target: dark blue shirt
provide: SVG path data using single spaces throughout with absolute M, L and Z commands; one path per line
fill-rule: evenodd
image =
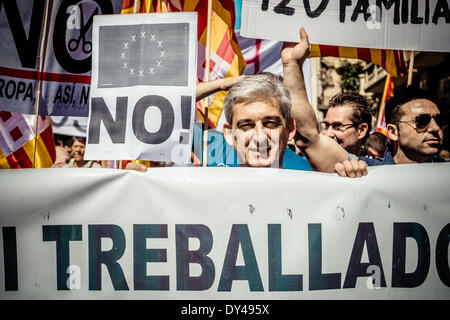
M 389 165 L 394 165 L 396 164 L 390 151 L 388 147 L 385 152 L 384 157 L 380 159 L 376 159 L 370 158 L 363 156 L 358 157 L 358 160 L 362 160 L 368 164 L 368 166 Z M 446 160 L 442 159 L 437 156 L 433 156 L 428 162 L 447 162 Z
M 380 159 L 368 158 L 370 157 L 362 156 L 358 157 L 358 160 L 361 160 L 367 163 L 368 166 L 388 165 L 391 165 L 396 164 L 388 147 L 385 152 L 384 157 Z

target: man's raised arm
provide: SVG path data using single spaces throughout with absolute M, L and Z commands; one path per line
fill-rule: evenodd
M 335 167 L 336 163 L 342 163 L 348 159 L 348 154 L 339 144 L 332 139 L 319 133 L 317 119 L 313 109 L 308 100 L 305 85 L 302 68 L 303 64 L 310 52 L 310 46 L 308 36 L 303 27 L 299 30 L 300 36 L 300 43 L 284 43 L 281 55 L 283 64 L 284 82 L 290 93 L 292 106 L 291 112 L 296 123 L 297 131 L 300 136 L 300 141 L 297 145 L 306 156 L 313 170 L 324 172 L 336 172 Z

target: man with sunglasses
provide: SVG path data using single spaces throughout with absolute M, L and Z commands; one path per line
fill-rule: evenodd
M 291 96 L 292 106 L 292 115 L 296 121 L 297 135 L 296 144 L 306 157 L 313 170 L 324 172 L 336 171 L 341 175 L 354 176 L 358 167 L 363 163 L 370 165 L 416 163 L 431 161 L 434 155 L 438 153 L 442 142 L 445 123 L 436 104 L 422 90 L 412 89 L 407 89 L 407 94 L 397 92 L 389 99 L 385 109 L 385 114 L 388 125 L 388 132 L 391 144 L 382 160 L 359 157 L 351 153 L 339 144 L 337 140 L 325 134 L 320 134 L 317 125 L 317 119 L 313 110 L 308 101 L 302 71 L 302 66 L 310 52 L 308 36 L 305 30 L 300 28 L 300 43 L 285 43 L 282 53 L 284 80 Z M 360 121 L 339 121 L 339 125 L 335 124 L 335 128 L 344 131 L 357 127 Z M 330 131 L 335 121 L 325 120 L 324 126 Z
M 447 120 L 440 111 L 437 105 L 427 91 L 416 88 L 408 87 L 395 93 L 387 102 L 385 108 L 385 115 L 387 126 L 387 131 L 391 144 L 385 153 L 384 158 L 380 160 L 361 157 L 359 159 L 365 161 L 369 166 L 389 164 L 403 164 L 414 163 L 435 162 L 442 161 L 437 156 L 441 148 L 443 139 L 444 129 L 447 125 Z

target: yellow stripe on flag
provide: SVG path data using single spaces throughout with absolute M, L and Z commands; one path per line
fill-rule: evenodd
M 383 64 L 382 63 L 382 57 L 381 59 L 382 54 L 380 49 L 370 49 L 371 53 L 372 61 L 372 63 L 379 65 Z
M 0 148 L 0 169 L 10 169 L 10 167 L 8 162 L 4 154 Z
M 53 164 L 51 157 L 41 137 L 42 136 L 38 136 L 37 141 L 36 155 L 35 162 L 35 168 L 50 168 Z M 35 139 L 33 138 L 25 144 L 24 143 L 23 148 L 31 161 L 33 161 L 34 145 L 34 143 Z
M 320 57 L 321 55 L 320 48 L 318 44 L 311 44 L 311 49 L 309 58 L 310 57 Z
M 344 47 L 340 46 L 339 49 L 339 53 L 340 57 L 342 57 L 354 59 L 358 59 L 358 53 L 357 48 L 353 47 Z

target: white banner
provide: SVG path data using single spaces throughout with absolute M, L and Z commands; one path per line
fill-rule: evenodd
M 38 88 L 38 79 L 42 79 L 42 83 L 39 108 L 39 114 L 48 115 L 88 116 L 90 82 L 92 41 L 91 37 L 93 15 L 120 13 L 123 0 L 91 0 L 51 1 L 46 12 L 47 0 L 36 0 L 31 3 L 27 0 L 11 0 L 0 2 L 0 33 L 2 58 L 0 62 L 0 110 L 29 114 L 35 114 L 35 105 Z M 44 61 L 42 73 L 38 69 L 40 55 Z
M 87 126 L 88 118 L 86 117 L 80 117 L 58 116 L 52 116 L 52 128 L 54 134 L 66 135 L 71 136 L 86 137 Z
M 88 138 L 85 159 L 100 159 L 107 160 L 134 159 L 186 163 L 190 162 L 196 88 L 197 13 L 186 13 L 123 15 L 96 16 L 94 20 L 93 33 L 93 56 L 89 122 L 87 134 Z
M 0 200 L 0 299 L 177 299 L 197 300 L 236 299 L 257 300 L 302 299 L 450 299 L 450 279 L 449 256 L 450 223 L 448 191 L 450 187 L 450 164 L 435 164 L 387 166 L 370 168 L 368 176 L 357 179 L 342 178 L 332 174 L 276 169 L 228 168 L 152 168 L 145 173 L 110 169 L 48 169 L 0 170 Z
M 361 1 L 297 0 L 243 0 L 241 27 L 241 35 L 246 37 L 299 42 L 299 27 L 303 25 L 308 33 L 310 43 L 330 45 L 369 48 L 450 52 L 450 13 L 448 0 L 433 0 L 421 1 L 415 0 L 391 1 L 371 0 Z

